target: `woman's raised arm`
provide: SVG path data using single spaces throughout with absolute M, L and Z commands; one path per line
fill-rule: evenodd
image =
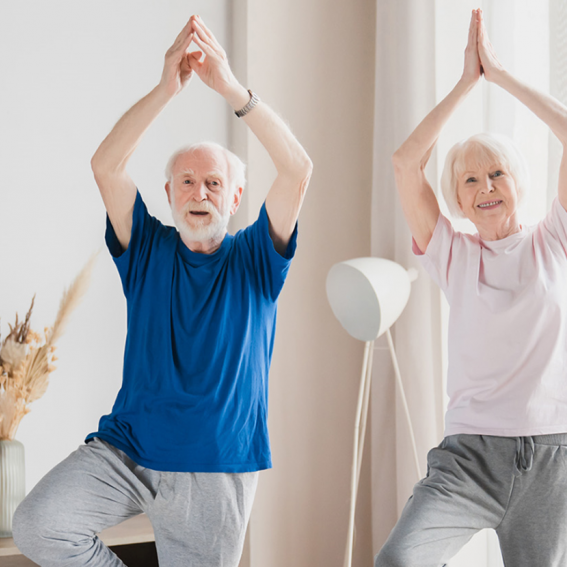
M 479 10 L 473 10 L 471 20 L 467 45 L 465 51 L 465 59 L 463 75 L 455 87 L 424 119 L 396 152 L 393 157 L 396 183 L 400 197 L 403 211 L 413 237 L 421 251 L 425 252 L 434 231 L 439 215 L 439 206 L 435 195 L 425 176 L 424 170 L 441 130 L 453 112 L 464 99 L 480 78 L 481 70 L 478 49 L 478 27 L 480 19 Z
M 488 38 L 481 12 L 479 13 L 478 42 L 479 55 L 486 80 L 495 83 L 507 91 L 521 102 L 545 123 L 546 123 L 562 144 L 563 148 L 563 154 L 561 162 L 559 175 L 558 194 L 559 200 L 563 208 L 567 210 L 567 108 L 560 102 L 549 94 L 543 93 L 523 83 L 507 72 L 499 61 Z

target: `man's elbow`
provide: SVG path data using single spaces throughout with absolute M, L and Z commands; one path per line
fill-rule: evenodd
M 294 174 L 300 182 L 308 182 L 311 177 L 313 169 L 313 163 L 308 155 L 305 152 L 297 161 L 294 168 Z
M 298 169 L 299 185 L 302 195 L 304 195 L 307 189 L 312 175 L 313 169 L 313 164 L 310 158 L 305 154 L 305 158 L 302 163 L 300 168 Z
M 304 160 L 303 159 L 301 170 L 303 179 L 305 179 L 308 181 L 311 177 L 313 170 L 313 163 L 309 156 L 305 155 Z
M 98 151 L 91 157 L 91 169 L 94 173 L 95 179 L 102 179 L 110 177 L 116 177 L 121 175 L 123 171 L 120 167 L 110 161 Z
M 93 156 L 90 161 L 91 169 L 95 176 L 96 177 L 104 174 L 105 169 L 108 169 L 105 166 L 105 162 L 103 158 L 97 150 Z

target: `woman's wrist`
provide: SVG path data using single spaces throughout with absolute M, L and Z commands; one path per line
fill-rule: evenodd
M 478 82 L 479 79 L 475 78 L 474 80 L 463 75 L 457 83 L 454 90 L 463 95 L 467 95 L 474 87 Z
M 501 87 L 505 88 L 504 86 L 506 82 L 513 78 L 504 68 L 496 68 L 491 70 L 490 74 L 490 78 L 487 78 L 488 81 L 493 83 Z

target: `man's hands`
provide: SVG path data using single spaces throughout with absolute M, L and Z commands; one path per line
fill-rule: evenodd
M 177 95 L 191 79 L 193 72 L 189 62 L 191 55 L 187 52 L 189 46 L 193 40 L 194 34 L 192 27 L 192 21 L 190 20 L 183 29 L 165 55 L 165 60 L 160 85 L 171 97 Z
M 194 52 L 190 54 L 189 61 L 191 68 L 207 86 L 214 90 L 222 96 L 228 98 L 233 91 L 238 88 L 239 84 L 231 71 L 225 51 L 216 39 L 212 33 L 205 25 L 200 16 L 192 16 L 190 20 L 194 34 L 193 35 L 193 41 L 203 52 Z M 204 60 L 200 60 L 204 53 Z
M 177 95 L 190 81 L 194 72 L 209 87 L 238 107 L 243 106 L 248 100 L 246 91 L 238 82 L 231 71 L 225 51 L 199 16 L 193 15 L 178 36 L 166 54 L 163 72 L 159 86 L 171 97 Z M 193 42 L 202 50 L 189 52 L 189 46 Z

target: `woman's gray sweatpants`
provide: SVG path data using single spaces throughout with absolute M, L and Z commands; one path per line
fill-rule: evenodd
M 439 446 L 428 453 L 428 475 L 415 486 L 399 520 L 382 550 L 375 558 L 375 567 L 440 567 L 447 563 L 474 534 L 483 528 L 494 528 L 498 534 L 505 567 L 567 567 L 567 434 L 526 437 L 505 437 L 470 435 L 447 436 Z
M 14 541 L 22 553 L 42 567 L 116 567 L 125 565 L 96 536 L 100 531 L 145 511 L 153 525 L 160 567 L 190 566 L 195 567 L 236 567 L 239 561 L 256 488 L 259 473 L 195 473 L 161 472 L 139 466 L 121 451 L 101 440 L 96 439 L 74 452 L 41 480 L 17 509 L 13 523 Z

